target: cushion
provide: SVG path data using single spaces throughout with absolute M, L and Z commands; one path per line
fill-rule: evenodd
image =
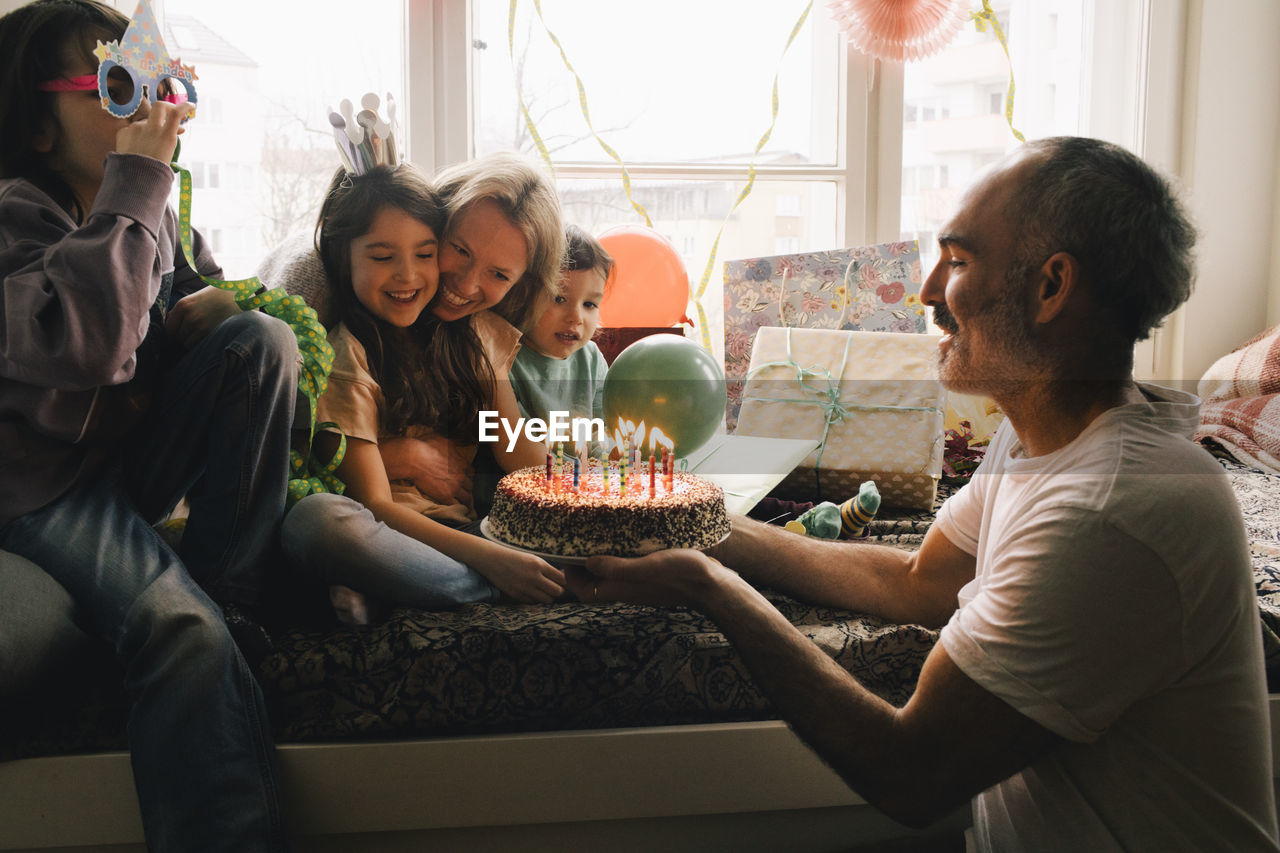
M 1195 439 L 1215 443 L 1227 449 L 1236 459 L 1273 474 L 1280 475 L 1280 325 L 1258 335 L 1213 364 L 1200 381 L 1197 391 L 1203 401 Z

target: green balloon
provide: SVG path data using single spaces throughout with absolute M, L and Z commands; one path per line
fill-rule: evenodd
M 695 343 L 671 334 L 655 334 L 635 342 L 620 353 L 608 370 L 604 384 L 603 400 L 607 432 L 611 436 L 620 419 L 639 425 L 643 420 L 647 430 L 657 426 L 673 443 L 676 457 L 687 456 L 707 442 L 720 426 L 725 411 L 727 391 L 723 370 L 712 356 Z M 648 452 L 647 437 L 642 450 Z

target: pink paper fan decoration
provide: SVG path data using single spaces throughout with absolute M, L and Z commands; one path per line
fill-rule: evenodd
M 828 7 L 839 28 L 846 33 L 850 44 L 863 53 L 883 60 L 901 62 L 919 60 L 938 52 L 950 42 L 969 18 L 965 0 L 830 0 Z

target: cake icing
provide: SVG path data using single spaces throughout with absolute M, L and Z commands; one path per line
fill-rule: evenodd
M 725 538 L 730 528 L 721 487 L 689 473 L 677 472 L 672 477 L 672 489 L 668 491 L 660 477 L 651 498 L 647 478 L 638 478 L 643 488 L 619 495 L 616 477 L 607 496 L 602 492 L 600 474 L 584 476 L 577 494 L 569 484 L 557 491 L 547 486 L 545 468 L 531 467 L 506 475 L 498 484 L 488 521 L 490 534 L 504 542 L 541 553 L 575 557 L 602 554 L 633 556 L 667 548 L 707 548 Z

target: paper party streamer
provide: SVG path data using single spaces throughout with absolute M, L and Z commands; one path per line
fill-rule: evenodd
M 551 41 L 557 49 L 566 68 L 574 77 L 578 93 L 579 105 L 590 133 L 600 146 L 620 167 L 625 191 L 628 201 L 634 210 L 640 214 L 647 226 L 652 227 L 652 222 L 644 207 L 633 198 L 631 188 L 631 178 L 624 162 L 615 150 L 596 132 L 590 117 L 584 84 L 569 60 L 560 41 L 547 25 L 543 16 L 540 0 L 533 0 L 539 20 Z M 518 0 L 511 0 L 509 19 L 509 47 L 511 43 L 515 11 Z M 525 115 L 527 121 L 532 123 L 526 110 Z M 523 110 L 523 100 L 521 96 L 521 105 Z
M 998 19 L 991 7 L 988 0 L 982 0 L 983 10 L 979 12 L 972 12 L 971 16 L 979 32 L 985 32 L 989 24 L 1002 47 L 1010 64 L 1010 77 L 1005 102 L 1005 114 L 1006 120 L 1014 137 L 1020 142 L 1025 142 L 1025 136 L 1014 127 L 1012 119 L 1014 107 L 1015 86 L 1012 68 L 1012 63 L 1006 38 Z
M 701 345 L 709 353 L 713 351 L 706 312 L 703 306 L 703 300 L 718 253 L 718 246 L 725 227 L 738 207 L 752 191 L 755 180 L 755 160 L 769 139 L 775 126 L 779 108 L 778 81 L 782 61 L 806 21 L 812 7 L 812 0 L 810 0 L 794 25 L 779 58 L 773 81 L 771 103 L 771 123 L 758 142 L 749 164 L 747 182 L 730 209 L 721 225 L 713 242 L 712 249 L 693 299 L 698 315 Z
M 328 463 L 317 460 L 311 450 L 316 428 L 337 429 L 337 425 L 329 422 L 316 424 L 316 402 L 327 386 L 335 355 L 315 311 L 302 298 L 279 289 L 267 290 L 256 277 L 232 281 L 200 276 L 206 284 L 232 292 L 241 310 L 260 310 L 287 323 L 296 335 L 301 361 L 298 387 L 309 403 L 307 453 L 291 450 L 288 501 L 290 505 L 311 493 L 328 492 L 342 494 L 344 486 L 335 474 L 345 454 L 345 436 L 341 436 L 338 451 Z M 190 172 L 175 163 L 171 166 L 180 176 L 179 212 L 179 238 L 188 264 L 193 271 L 197 270 L 192 243 L 191 215 L 192 181 Z
M 756 175 L 755 160 L 771 137 L 779 109 L 778 78 L 782 61 L 807 19 L 813 4 L 809 0 L 792 29 L 778 61 L 779 70 L 775 72 L 772 89 L 771 106 L 771 122 L 754 149 L 748 168 L 747 180 L 721 225 L 714 240 L 710 254 L 697 288 L 690 287 L 690 295 L 698 314 L 701 345 L 708 352 L 713 352 L 707 318 L 703 302 L 718 253 L 718 248 L 724 229 L 739 205 L 748 197 L 753 189 Z M 540 0 L 534 0 L 539 17 L 550 38 L 560 52 L 563 61 L 577 81 L 580 107 L 594 138 L 622 169 L 624 186 L 629 202 L 651 228 L 651 221 L 643 207 L 632 199 L 630 176 L 622 159 L 613 148 L 606 143 L 593 128 L 587 106 L 584 86 L 570 63 L 560 42 L 542 19 Z M 522 94 L 518 92 L 518 100 L 527 129 L 541 157 L 555 173 L 550 154 L 524 102 Z M 508 23 L 508 47 L 514 63 L 514 29 L 518 0 L 510 0 Z

